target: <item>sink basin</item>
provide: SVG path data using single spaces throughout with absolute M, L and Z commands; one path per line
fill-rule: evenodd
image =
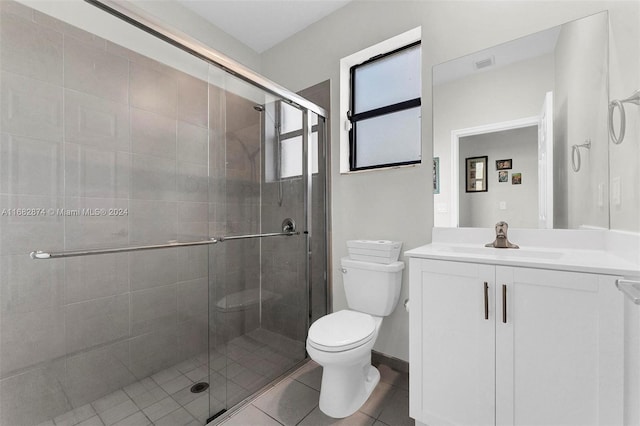
M 517 258 L 544 259 L 558 259 L 563 257 L 563 253 L 554 251 L 531 250 L 527 249 L 499 249 L 488 247 L 448 246 L 442 247 L 442 251 L 446 251 L 458 253 L 481 255 L 487 255 L 508 258 L 512 257 Z

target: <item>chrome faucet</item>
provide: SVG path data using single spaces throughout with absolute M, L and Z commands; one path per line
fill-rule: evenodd
M 491 243 L 486 244 L 485 247 L 504 248 L 511 248 L 518 249 L 519 246 L 510 242 L 507 237 L 508 224 L 504 221 L 500 221 L 495 225 L 496 235 L 495 240 Z

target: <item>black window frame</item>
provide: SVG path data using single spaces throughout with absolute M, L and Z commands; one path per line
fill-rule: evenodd
M 357 123 L 363 120 L 381 116 L 421 106 L 421 97 L 416 98 L 358 113 L 354 115 L 355 107 L 355 73 L 358 68 L 416 46 L 421 45 L 420 40 L 385 53 L 374 56 L 363 62 L 350 67 L 350 93 L 349 110 L 347 113 L 347 117 L 351 125 L 349 132 L 349 165 L 350 171 L 355 171 L 394 167 L 406 165 L 419 164 L 423 161 L 421 158 L 416 160 L 394 163 L 389 163 L 358 167 L 356 154 L 357 150 Z

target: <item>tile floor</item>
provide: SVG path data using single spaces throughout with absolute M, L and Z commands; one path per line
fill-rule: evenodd
M 259 329 L 234 339 L 216 351 L 212 351 L 208 360 L 207 354 L 202 354 L 131 384 L 99 399 L 42 423 L 38 426 L 145 426 L 149 425 L 166 426 L 189 426 L 204 425 L 211 414 L 225 408 L 225 398 L 231 407 L 256 392 L 304 358 L 304 344 L 265 330 Z M 193 384 L 204 380 L 210 383 L 210 389 L 201 393 L 193 393 L 189 391 Z
M 394 426 L 415 425 L 414 420 L 408 416 L 408 374 L 396 371 L 383 364 L 376 365 L 381 374 L 381 380 L 369 399 L 358 412 L 348 418 L 336 419 L 324 415 L 319 409 L 318 405 L 322 368 L 313 361 L 310 361 L 247 405 L 227 418 L 221 420 L 220 426 L 273 426 L 288 425 L 325 426 L 331 425 L 358 426 L 364 425 L 385 426 Z
M 300 355 L 300 344 L 269 332 L 256 331 L 232 340 L 225 348 L 226 357 L 215 352 L 207 366 L 207 355 L 201 355 L 159 372 L 83 406 L 44 422 L 39 426 L 148 426 L 190 426 L 203 425 L 210 414 L 224 407 L 224 397 L 232 405 L 248 397 L 295 364 Z M 384 364 L 376 365 L 381 374 L 381 381 L 368 400 L 358 412 L 346 419 L 333 419 L 323 414 L 318 407 L 322 368 L 312 360 L 308 362 L 230 416 L 217 419 L 214 423 L 223 426 L 257 426 L 302 425 L 313 426 L 346 425 L 402 426 L 415 424 L 408 416 L 408 374 L 396 371 Z M 190 387 L 196 382 L 209 378 L 211 390 L 198 394 L 190 393 Z

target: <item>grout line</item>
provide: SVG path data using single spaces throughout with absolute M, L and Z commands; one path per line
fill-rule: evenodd
M 295 424 L 298 425 L 306 418 L 309 417 L 314 410 L 320 406 L 317 404 L 305 415 L 304 415 L 302 419 Z
M 319 393 L 320 392 L 316 389 L 305 383 L 300 381 L 296 378 L 297 379 L 292 379 L 295 381 Z
M 279 424 L 284 426 L 284 424 L 279 421 L 275 418 L 262 410 L 258 407 L 253 404 L 249 404 L 241 410 L 240 410 L 235 414 L 238 414 L 245 410 L 243 409 L 250 406 L 252 406 L 253 407 L 275 421 Z M 230 418 L 233 417 L 232 415 Z

